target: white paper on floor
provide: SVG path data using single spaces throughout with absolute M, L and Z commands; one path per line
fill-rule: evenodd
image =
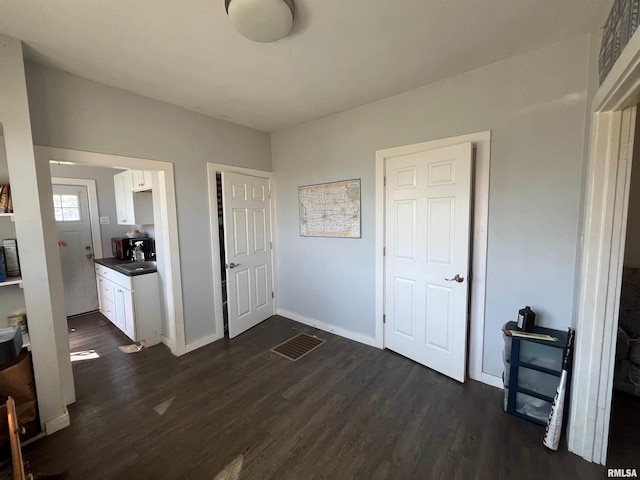
M 127 353 L 136 353 L 142 351 L 146 346 L 146 341 L 144 340 L 139 341 L 141 342 L 137 342 L 131 345 L 121 346 L 119 348 L 122 352 Z

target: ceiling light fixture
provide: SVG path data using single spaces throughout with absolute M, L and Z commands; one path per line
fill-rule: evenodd
M 295 14 L 294 0 L 225 0 L 225 7 L 233 28 L 246 38 L 258 42 L 267 43 L 274 42 L 286 36 L 291 30 Z

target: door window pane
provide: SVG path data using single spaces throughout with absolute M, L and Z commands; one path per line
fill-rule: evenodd
M 81 217 L 79 205 L 79 195 L 66 195 L 53 194 L 54 212 L 56 221 L 62 221 L 66 222 L 71 221 L 80 221 Z

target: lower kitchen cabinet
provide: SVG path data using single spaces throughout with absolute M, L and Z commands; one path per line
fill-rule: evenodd
M 115 324 L 128 336 L 132 339 L 137 341 L 141 340 L 136 338 L 136 334 L 134 314 L 133 303 L 133 292 L 122 287 L 115 285 Z
M 156 272 L 133 276 L 128 276 L 102 265 L 96 264 L 95 267 L 98 290 L 100 312 L 132 340 L 138 342 L 142 340 L 146 341 L 147 347 L 160 343 L 162 325 L 160 316 L 158 274 Z

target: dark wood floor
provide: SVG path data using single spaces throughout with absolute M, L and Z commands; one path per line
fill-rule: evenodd
M 70 409 L 72 426 L 24 448 L 24 455 L 38 471 L 68 470 L 72 479 L 367 479 L 421 479 L 606 478 L 605 468 L 588 463 L 566 451 L 548 452 L 541 444 L 544 429 L 501 412 L 501 390 L 475 382 L 458 383 L 391 352 L 379 350 L 275 316 L 232 341 L 223 340 L 176 359 L 161 345 L 131 355 L 120 352 L 117 346 L 131 343 L 111 325 L 101 326 L 102 317 L 96 314 L 70 320 L 72 351 L 96 349 L 101 358 L 73 362 L 78 400 Z M 301 331 L 316 332 L 327 343 L 295 363 L 268 350 Z M 162 416 L 154 408 L 172 398 L 170 405 Z
M 626 468 L 637 468 L 639 476 L 640 474 L 640 398 L 623 392 L 614 391 L 611 410 L 610 428 L 610 432 L 607 461 L 607 465 L 611 467 Z

